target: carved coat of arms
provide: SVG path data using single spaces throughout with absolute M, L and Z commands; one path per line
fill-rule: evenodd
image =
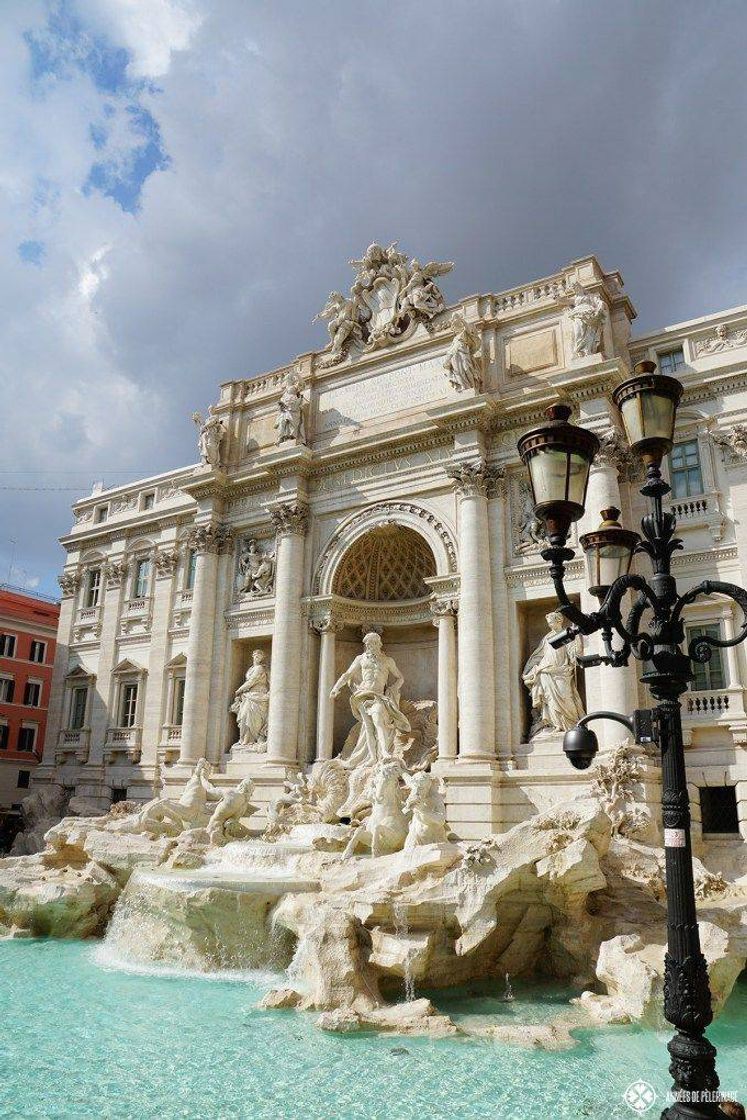
M 373 242 L 361 258 L 350 262 L 357 272 L 348 299 L 338 292 L 331 293 L 324 310 L 316 317 L 327 321 L 330 338 L 329 352 L 320 364 L 324 366 L 333 365 L 347 357 L 352 350 L 372 350 L 404 337 L 420 322 L 428 323 L 445 308 L 445 301 L 434 279 L 451 271 L 454 263 L 432 261 L 423 265 L 416 259 L 410 259 L 397 249 L 397 241 L 385 248 Z

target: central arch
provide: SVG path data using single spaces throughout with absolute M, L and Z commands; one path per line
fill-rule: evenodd
M 370 529 L 355 540 L 347 550 L 336 570 L 333 581 L 333 593 L 349 600 L 390 603 L 395 601 L 422 599 L 430 594 L 425 580 L 436 575 L 436 561 L 426 539 L 410 528 L 395 523 Z
M 314 595 L 328 596 L 335 593 L 337 572 L 357 541 L 374 530 L 394 527 L 401 530 L 410 530 L 415 537 L 421 538 L 432 556 L 435 569 L 430 575 L 446 576 L 457 572 L 457 550 L 454 532 L 431 510 L 414 502 L 392 501 L 373 505 L 358 511 L 342 522 L 331 535 L 318 560 L 312 585 Z M 415 553 L 416 547 L 410 542 L 410 551 Z M 404 544 L 404 538 L 399 538 L 399 545 Z

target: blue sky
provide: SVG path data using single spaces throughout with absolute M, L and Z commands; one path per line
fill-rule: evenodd
M 64 559 L 56 540 L 70 525 L 70 503 L 99 479 L 114 485 L 195 460 L 193 411 L 207 409 L 220 381 L 270 369 L 325 343 L 324 325 L 310 323 L 330 291 L 349 284 L 348 260 L 371 242 L 398 239 L 411 255 L 456 261 L 443 286 L 448 297 L 504 289 L 554 272 L 569 261 L 595 251 L 605 267 L 622 271 L 643 330 L 747 302 L 747 222 L 745 216 L 747 89 L 742 76 L 747 10 L 742 2 L 723 0 L 716 6 L 680 0 L 646 4 L 489 0 L 403 0 L 394 4 L 341 0 L 4 0 L 0 25 L 0 333 L 0 375 L 6 388 L 0 472 L 0 579 L 13 563 L 12 578 L 53 592 Z

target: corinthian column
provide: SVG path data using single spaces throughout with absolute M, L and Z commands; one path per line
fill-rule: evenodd
M 304 542 L 308 519 L 307 507 L 301 504 L 281 503 L 269 510 L 277 532 L 274 630 L 273 634 L 268 722 L 268 760 L 277 763 L 296 763 L 298 754 L 299 712 L 301 696 L 301 655 L 303 639 L 303 621 L 301 609 L 301 597 L 303 580 Z
M 192 530 L 188 544 L 197 554 L 188 643 L 180 763 L 192 765 L 201 757 L 206 756 L 207 744 L 208 709 L 213 653 L 214 617 L 216 609 L 216 593 L 219 556 L 231 546 L 231 532 L 227 526 L 217 524 L 198 525 Z
M 494 654 L 487 497 L 493 474 L 481 460 L 473 463 L 458 463 L 447 469 L 448 473 L 455 481 L 460 503 L 459 522 L 461 584 L 458 621 L 458 636 L 459 756 L 466 759 L 491 759 L 495 757 Z
M 457 753 L 457 720 L 458 716 L 457 701 L 456 630 L 456 608 L 453 602 L 437 600 L 432 603 L 433 623 L 438 630 L 438 758 L 453 760 Z
M 320 634 L 320 649 L 317 712 L 317 723 L 316 762 L 331 759 L 333 754 L 334 703 L 330 694 L 336 679 L 335 667 L 336 661 L 336 634 L 341 624 L 330 614 L 313 624 L 313 628 Z

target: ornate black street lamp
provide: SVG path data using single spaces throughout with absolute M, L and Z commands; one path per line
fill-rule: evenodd
M 638 362 L 631 377 L 616 388 L 611 397 L 620 414 L 630 446 L 645 462 L 648 476 L 640 492 L 649 499 L 650 511 L 641 520 L 643 538 L 619 525 L 617 509 L 603 510 L 601 528 L 579 538 L 586 557 L 591 593 L 600 601 L 599 609 L 586 615 L 570 600 L 564 586 L 565 565 L 575 554 L 566 544 L 571 523 L 582 517 L 590 468 L 599 443 L 592 433 L 568 423 L 570 408 L 558 404 L 547 410 L 549 423 L 531 431 L 518 440 L 519 453 L 529 473 L 537 516 L 545 522 L 549 546 L 543 552 L 567 627 L 550 641 L 557 648 L 581 635 L 601 633 L 603 653 L 579 658 L 583 665 L 627 666 L 631 655 L 642 663 L 642 680 L 658 703 L 653 710 L 637 711 L 630 716 L 607 712 L 591 713 L 564 736 L 564 751 L 575 768 L 588 769 L 598 749 L 597 737 L 586 725 L 596 718 L 614 719 L 627 725 L 638 742 L 659 742 L 662 764 L 662 811 L 665 847 L 668 944 L 665 961 L 664 1014 L 677 1030 L 669 1045 L 675 1103 L 662 1113 L 662 1120 L 715 1120 L 726 1116 L 715 1101 L 719 1084 L 715 1066 L 716 1050 L 703 1033 L 713 1018 L 706 962 L 701 951 L 696 912 L 691 850 L 690 819 L 679 698 L 692 678 L 691 662 L 708 662 L 714 647 L 734 646 L 747 638 L 747 592 L 735 585 L 706 580 L 680 596 L 671 571 L 671 555 L 684 546 L 675 536 L 676 517 L 662 508 L 662 499 L 671 489 L 661 475 L 661 460 L 672 448 L 676 410 L 683 390 L 680 381 L 657 373 L 654 362 Z M 741 606 L 744 616 L 741 632 L 730 641 L 704 636 L 692 640 L 684 653 L 683 609 L 698 596 L 725 595 Z M 646 553 L 654 571 L 649 581 L 628 571 L 634 553 Z M 635 595 L 625 618 L 622 602 L 628 591 Z

